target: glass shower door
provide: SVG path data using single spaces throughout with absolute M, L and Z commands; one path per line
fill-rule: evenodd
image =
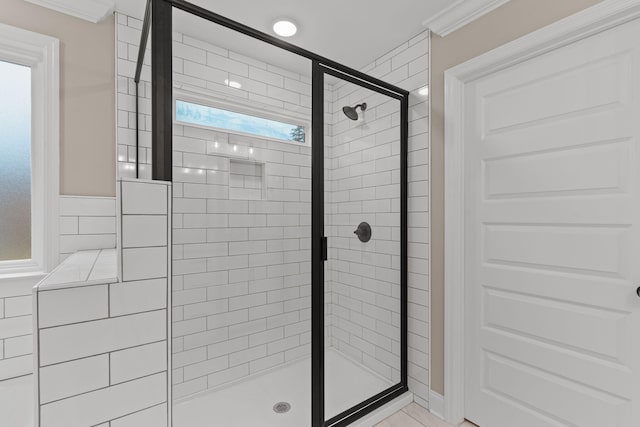
M 311 307 L 310 240 L 311 227 L 310 61 L 193 15 L 174 9 L 173 56 L 173 139 L 173 360 L 173 427 L 224 427 L 311 427 L 310 320 Z M 194 34 L 192 28 L 207 29 Z
M 324 114 L 325 123 L 324 148 L 324 235 L 326 239 L 326 259 L 324 267 L 324 426 L 344 425 L 406 390 L 405 334 L 406 272 L 405 242 L 406 194 L 406 135 L 402 96 L 325 67 L 324 72 L 325 91 Z

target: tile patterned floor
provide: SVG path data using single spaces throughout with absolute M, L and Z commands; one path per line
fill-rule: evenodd
M 452 426 L 439 419 L 420 406 L 415 403 L 411 403 L 385 420 L 375 426 L 376 427 L 452 427 Z M 469 422 L 465 422 L 459 427 L 478 427 Z

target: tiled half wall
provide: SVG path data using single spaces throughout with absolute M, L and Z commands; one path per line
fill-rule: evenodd
M 39 286 L 35 292 L 38 309 L 36 319 L 38 351 L 36 381 L 38 401 L 37 427 L 134 426 L 166 426 L 170 415 L 170 390 L 168 383 L 170 365 L 168 333 L 168 290 L 169 281 L 171 185 L 163 182 L 122 181 L 118 183 L 121 203 L 121 238 L 122 252 L 116 252 L 105 262 L 98 258 L 85 268 L 86 276 L 74 272 L 72 282 L 49 279 L 58 275 L 64 277 L 67 265 L 79 257 L 71 258 Z M 117 275 L 119 265 L 121 279 L 108 279 Z M 115 261 L 121 253 L 120 263 Z
M 32 299 L 32 289 L 45 275 L 37 275 L 0 280 L 0 381 L 31 374 L 33 370 Z M 111 197 L 59 196 L 60 234 L 59 240 L 60 262 L 78 250 L 103 249 L 116 248 L 116 199 Z

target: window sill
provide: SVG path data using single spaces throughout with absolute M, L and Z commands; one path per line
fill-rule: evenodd
M 48 273 L 40 272 L 33 272 L 11 273 L 3 273 L 0 269 L 0 284 L 7 281 L 23 281 L 21 280 L 27 281 L 30 279 L 35 279 L 40 280 L 45 277 Z

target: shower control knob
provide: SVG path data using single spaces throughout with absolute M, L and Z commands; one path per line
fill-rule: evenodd
M 364 243 L 368 242 L 371 238 L 371 234 L 372 234 L 370 225 L 366 222 L 362 222 L 354 232 L 357 236 L 360 241 Z

